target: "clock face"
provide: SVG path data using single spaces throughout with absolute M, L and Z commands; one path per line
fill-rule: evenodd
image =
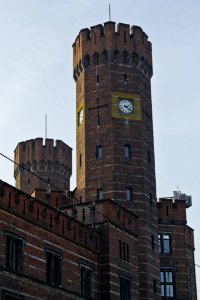
M 83 108 L 82 107 L 78 113 L 78 125 L 80 126 L 82 124 L 84 116 Z
M 131 101 L 127 99 L 120 99 L 119 103 L 118 106 L 119 104 L 119 109 L 122 113 L 129 114 L 133 112 L 133 105 L 132 101 Z

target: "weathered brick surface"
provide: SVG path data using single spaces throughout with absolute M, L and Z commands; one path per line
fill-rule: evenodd
M 81 178 L 81 183 L 78 179 L 76 197 L 84 201 L 95 201 L 97 197 L 97 189 L 102 187 L 105 199 L 109 198 L 119 202 L 125 207 L 139 216 L 138 222 L 139 230 L 139 277 L 140 299 L 160 299 L 159 289 L 156 294 L 153 290 L 153 279 L 159 284 L 159 255 L 157 245 L 152 252 L 151 245 L 151 235 L 157 240 L 157 207 L 155 203 L 156 195 L 153 131 L 152 118 L 151 89 L 150 81 L 152 74 L 152 55 L 151 44 L 141 28 L 133 26 L 130 31 L 130 26 L 126 24 L 118 24 L 116 31 L 114 22 L 108 22 L 103 25 L 99 25 L 81 30 L 73 46 L 74 70 L 74 76 L 77 86 L 77 116 L 81 105 L 84 109 L 84 121 L 82 125 L 77 127 L 77 159 L 83 152 L 83 166 L 77 165 L 77 178 Z M 112 117 L 113 105 L 112 92 L 139 95 L 141 99 L 141 120 L 131 120 L 126 117 L 122 118 Z M 126 187 L 131 187 L 133 191 L 133 201 L 126 202 Z M 125 144 L 131 145 L 131 156 L 129 160 L 124 157 L 124 148 Z M 103 155 L 102 159 L 96 160 L 96 145 L 102 145 Z M 98 115 L 97 102 L 97 96 L 99 100 L 99 106 L 107 105 L 99 108 L 99 126 L 97 126 Z M 150 193 L 154 203 L 151 207 L 149 197 Z M 152 161 L 148 162 L 148 151 Z M 99 76 L 99 82 L 95 79 Z M 149 274 L 145 278 L 144 273 Z M 127 78 L 126 83 L 123 76 Z
M 171 268 L 175 275 L 175 287 L 176 299 L 197 299 L 196 286 L 195 270 L 194 251 L 194 242 L 193 229 L 187 225 L 186 214 L 186 205 L 185 201 L 169 199 L 160 199 L 158 203 L 158 224 L 160 233 L 167 233 L 171 235 L 171 240 L 172 246 L 171 253 L 160 253 L 160 265 L 162 269 Z

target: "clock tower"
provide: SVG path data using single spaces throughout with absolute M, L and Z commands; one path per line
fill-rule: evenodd
M 81 202 L 92 201 L 100 201 L 108 198 L 119 203 L 139 216 L 139 285 L 140 299 L 160 299 L 159 293 L 154 291 L 159 287 L 159 255 L 157 235 L 157 211 L 153 132 L 152 113 L 151 90 L 152 64 L 152 49 L 148 37 L 140 27 L 120 23 L 116 26 L 114 22 L 109 21 L 104 24 L 81 30 L 73 45 L 73 55 L 74 77 L 76 82 L 77 132 L 77 192 L 76 196 Z

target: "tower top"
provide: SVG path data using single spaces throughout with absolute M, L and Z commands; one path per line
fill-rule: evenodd
M 76 80 L 84 68 L 95 66 L 97 61 L 97 55 L 98 57 L 98 64 L 111 63 L 122 63 L 130 65 L 135 65 L 142 69 L 149 78 L 152 76 L 152 46 L 150 41 L 148 41 L 148 37 L 141 27 L 133 25 L 131 28 L 129 24 L 119 23 L 117 24 L 111 20 L 103 24 L 105 25 L 99 24 L 91 27 L 90 29 L 86 28 L 82 29 L 76 39 L 73 45 L 73 51 L 74 79 Z

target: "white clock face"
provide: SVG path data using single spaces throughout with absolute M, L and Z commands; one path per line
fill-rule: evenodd
M 84 115 L 83 108 L 79 111 L 78 116 L 78 124 L 81 125 L 83 121 Z
M 133 112 L 133 105 L 131 101 L 127 99 L 121 99 L 119 102 L 119 110 L 124 113 L 127 114 L 129 114 Z

